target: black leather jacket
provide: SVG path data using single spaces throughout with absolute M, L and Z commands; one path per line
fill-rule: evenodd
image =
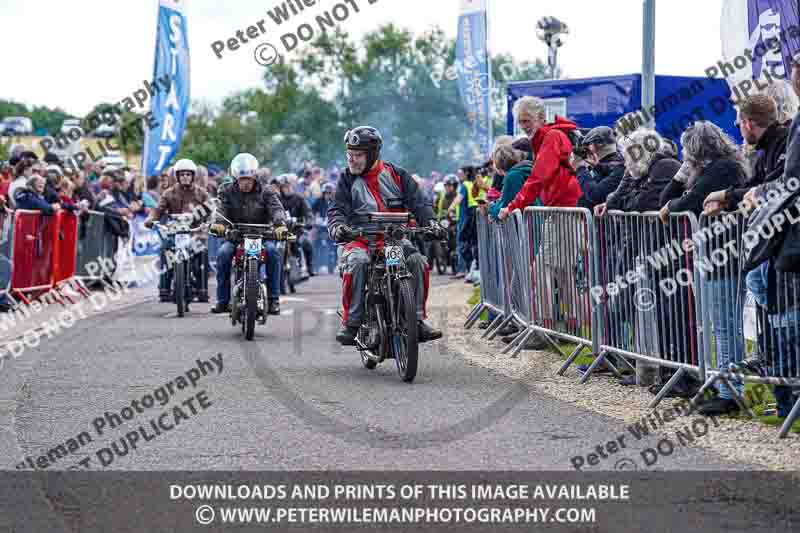
M 239 188 L 238 182 L 234 181 L 221 189 L 219 196 L 221 201 L 220 214 L 234 223 L 255 224 L 268 224 L 272 223 L 279 224 L 285 222 L 284 209 L 275 192 L 269 187 L 265 187 L 256 181 L 254 190 L 249 193 L 243 193 Z M 227 225 L 225 219 L 219 218 L 216 223 Z
M 297 219 L 300 224 L 311 224 L 313 221 L 313 217 L 310 209 L 304 197 L 295 193 L 291 193 L 287 195 L 280 194 L 280 200 L 285 210 L 289 212 L 291 216 Z

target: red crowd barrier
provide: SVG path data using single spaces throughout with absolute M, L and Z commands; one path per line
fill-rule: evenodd
M 74 277 L 77 248 L 77 217 L 72 213 L 61 211 L 54 215 L 47 216 L 38 211 L 16 210 L 14 214 L 14 230 L 12 253 L 11 292 L 28 304 L 27 294 L 34 299 L 52 290 L 56 300 L 62 303 L 58 291 L 54 291 L 58 284 Z
M 77 239 L 78 217 L 73 213 L 64 211 L 60 211 L 57 215 L 59 231 L 57 243 L 55 249 L 53 275 L 53 283 L 57 284 L 74 276 L 75 272 L 75 259 L 77 252 Z

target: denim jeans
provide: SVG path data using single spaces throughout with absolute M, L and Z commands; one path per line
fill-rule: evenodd
M 226 305 L 230 302 L 231 283 L 231 268 L 236 245 L 230 241 L 226 241 L 220 246 L 217 257 L 217 302 Z M 282 257 L 278 252 L 274 243 L 265 241 L 263 245 L 267 253 L 266 277 L 269 294 L 269 298 L 278 298 L 280 294 L 280 287 L 282 264 Z M 261 275 L 263 280 L 264 273 L 262 269 Z
M 736 279 L 708 280 L 708 289 L 709 303 L 718 369 L 724 370 L 728 368 L 729 363 L 739 363 L 744 357 L 744 338 L 742 314 L 743 310 L 744 293 L 740 294 Z M 719 397 L 725 399 L 732 399 L 732 395 L 725 384 L 719 383 Z M 741 383 L 733 383 L 740 395 L 743 387 Z
M 160 294 L 166 295 L 170 294 L 172 286 L 173 269 L 172 265 L 168 265 L 166 253 L 169 250 L 174 253 L 175 249 L 175 245 L 174 236 L 170 236 L 162 240 L 160 254 L 160 266 L 164 270 L 159 279 L 159 290 Z

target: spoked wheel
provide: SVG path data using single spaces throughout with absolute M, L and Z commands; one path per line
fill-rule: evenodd
M 254 336 L 254 332 L 257 313 L 257 305 L 260 289 L 258 275 L 258 261 L 255 257 L 248 259 L 245 275 L 245 315 L 243 325 L 244 335 L 247 340 L 252 340 Z
M 177 263 L 175 270 L 175 296 L 177 307 L 177 317 L 183 317 L 186 310 L 186 262 L 181 258 Z
M 445 275 L 447 271 L 448 263 L 448 254 L 444 247 L 439 243 L 434 243 L 435 247 L 435 253 L 434 255 L 436 263 L 436 268 L 439 275 Z
M 397 282 L 397 293 L 395 297 L 395 314 L 397 322 L 397 329 L 391 333 L 390 348 L 395 359 L 400 377 L 406 382 L 412 382 L 416 375 L 418 363 L 418 334 L 416 314 L 416 305 L 415 296 L 408 279 L 402 279 Z

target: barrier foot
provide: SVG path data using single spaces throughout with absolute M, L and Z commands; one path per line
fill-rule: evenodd
M 54 293 L 55 292 L 62 298 L 67 300 L 70 304 L 74 305 L 75 301 L 66 293 L 58 289 L 54 289 Z
M 694 412 L 700 399 L 704 396 L 705 392 L 719 379 L 719 375 L 715 375 L 707 379 L 707 380 L 692 399 L 689 404 L 690 412 Z
M 635 367 L 623 356 L 619 356 L 618 358 L 631 372 L 635 373 Z
M 14 291 L 17 293 L 18 299 L 22 301 L 26 306 L 30 306 L 31 302 L 27 299 L 23 293 L 19 291 Z
M 464 325 L 464 329 L 470 329 L 478 319 L 481 313 L 486 307 L 484 303 L 479 303 L 472 309 L 467 318 Z
M 47 297 L 45 296 L 50 296 L 54 299 L 56 303 L 60 304 L 63 307 L 67 306 L 66 305 L 63 300 L 61 293 L 57 291 L 57 290 L 53 288 L 45 292 L 42 296 Z
M 560 346 L 553 340 L 551 336 L 546 333 L 542 333 L 542 335 L 545 339 L 558 353 L 563 353 Z
M 794 422 L 800 414 L 800 397 L 796 402 L 780 429 L 779 438 L 785 438 Z
M 487 340 L 492 340 L 496 337 L 498 333 L 513 321 L 513 316 L 510 315 L 504 319 L 496 328 L 492 329 L 489 335 L 490 328 L 488 328 L 484 336 L 488 335 Z
M 500 352 L 502 356 L 503 355 L 507 354 L 513 350 L 518 346 L 524 345 L 527 341 L 530 336 L 532 330 L 529 328 L 525 328 L 519 332 L 517 336 Z M 516 357 L 517 351 L 512 357 Z
M 17 307 L 20 303 L 15 299 L 11 293 L 12 292 L 6 292 L 5 294 L 6 298 L 10 301 L 11 305 L 12 308 Z
M 521 330 L 518 334 L 506 347 L 501 350 L 501 355 L 504 355 L 510 352 L 521 340 L 523 336 L 527 333 L 530 328 L 526 327 L 525 329 Z
M 67 285 L 72 292 L 87 299 L 90 295 L 90 292 L 84 283 L 80 278 L 73 278 L 69 280 Z
M 562 365 L 558 371 L 556 375 L 563 376 L 567 369 L 571 366 L 574 361 L 583 351 L 587 346 L 580 344 L 575 349 L 573 352 Z
M 511 358 L 517 358 L 520 352 L 525 349 L 525 345 L 530 337 L 537 333 L 532 328 L 525 333 L 523 338 L 516 345 L 511 353 Z
M 485 331 L 481 336 L 482 340 L 489 336 L 494 329 L 498 329 L 499 325 L 507 319 L 503 314 L 499 314 L 489 325 Z
M 731 384 L 730 380 L 728 379 L 727 375 L 723 375 L 719 378 L 726 386 L 731 393 L 734 400 L 742 411 L 746 413 L 750 418 L 754 418 L 754 414 L 750 407 L 744 399 Z
M 617 378 L 622 378 L 621 374 L 617 368 L 605 358 L 609 352 L 603 351 L 598 356 L 592 363 L 582 377 L 580 381 L 581 384 L 585 384 L 588 380 L 591 375 L 601 363 L 605 365 Z
M 664 397 L 667 394 L 683 375 L 687 371 L 681 366 L 678 370 L 667 382 L 659 391 L 657 395 L 649 405 L 648 408 L 653 409 L 657 407 Z

